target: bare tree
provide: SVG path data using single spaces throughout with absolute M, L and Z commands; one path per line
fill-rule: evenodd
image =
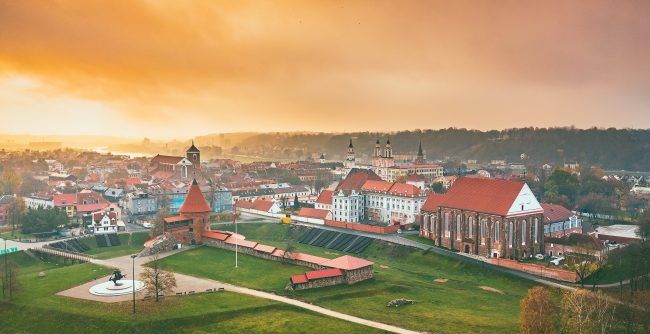
M 521 312 L 519 317 L 520 323 L 520 329 L 522 334 L 556 334 L 553 319 L 555 315 L 555 306 L 548 291 L 542 287 L 535 287 L 528 290 L 527 296 L 521 300 Z
M 21 287 L 21 285 L 18 279 L 18 266 L 13 262 L 8 262 L 4 265 L 4 261 L 0 267 L 2 286 L 3 297 L 8 297 L 9 301 L 13 298 L 13 293 Z
M 604 334 L 609 332 L 612 326 L 614 318 L 615 305 L 609 299 L 599 291 L 595 293 L 582 289 L 571 292 L 566 292 L 563 297 L 562 302 L 562 321 L 565 332 L 575 334 L 599 333 Z
M 154 257 L 150 267 L 144 269 L 144 271 L 140 274 L 140 278 L 143 282 L 145 286 L 145 292 L 150 295 L 155 295 L 156 302 L 158 302 L 160 294 L 168 293 L 172 292 L 172 289 L 177 286 L 174 274 L 171 272 L 162 270 L 159 265 L 157 256 Z
M 160 235 L 163 234 L 165 221 L 163 220 L 169 216 L 169 212 L 167 207 L 162 207 L 157 213 L 152 227 L 150 231 L 150 235 L 151 237 L 155 237 Z

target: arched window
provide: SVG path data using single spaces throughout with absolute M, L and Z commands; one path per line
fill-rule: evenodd
M 187 178 L 187 166 L 183 165 L 181 168 L 181 177 L 183 178 Z
M 499 241 L 499 229 L 500 225 L 499 221 L 496 221 L 494 227 L 494 239 L 495 241 Z
M 528 221 L 524 220 L 522 222 L 522 233 L 521 231 L 522 239 L 522 245 L 524 245 L 526 244 L 527 228 L 527 222 Z
M 461 216 L 462 215 L 458 214 L 456 220 L 456 237 L 459 241 L 461 238 Z
M 450 236 L 449 227 L 449 213 L 446 212 L 444 215 L 444 220 L 445 236 L 448 237 Z
M 430 218 L 431 220 L 430 225 L 430 229 L 431 231 L 435 231 L 436 217 L 436 215 L 432 215 Z
M 481 221 L 480 231 L 481 235 L 481 241 L 483 245 L 485 242 L 485 237 L 486 221 L 487 220 L 483 219 Z
M 514 233 L 513 226 L 513 222 L 510 222 L 509 225 L 509 231 L 508 235 L 509 239 L 509 247 L 512 247 L 513 243 L 513 231 Z
M 534 238 L 534 243 L 538 243 L 538 218 L 535 218 L 534 223 L 534 234 L 533 232 Z
M 469 216 L 471 217 L 468 217 L 468 237 L 473 239 L 474 238 L 473 233 L 473 217 Z

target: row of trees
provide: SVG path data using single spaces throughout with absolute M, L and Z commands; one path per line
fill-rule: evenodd
M 597 333 L 602 334 L 611 333 L 613 328 L 624 328 L 627 333 L 650 333 L 650 291 L 631 301 L 619 302 L 599 291 L 593 292 L 582 289 L 563 293 L 560 305 L 556 305 L 549 291 L 543 287 L 536 287 L 529 290 L 527 296 L 521 301 L 520 326 L 521 334 L 553 334 L 558 332 L 572 334 L 588 334 Z

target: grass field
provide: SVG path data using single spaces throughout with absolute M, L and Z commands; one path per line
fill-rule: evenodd
M 33 259 L 22 253 L 11 254 L 9 259 L 19 264 L 20 270 L 19 278 L 23 286 L 15 295 L 13 301 L 0 301 L 0 332 L 7 333 L 288 333 L 381 333 L 370 328 L 341 321 L 280 303 L 227 292 L 168 298 L 160 303 L 137 301 L 137 315 L 133 318 L 130 302 L 108 304 L 57 296 L 55 293 L 88 281 L 100 276 L 108 276 L 110 270 L 91 264 L 82 264 L 64 267 L 55 263 L 45 263 Z M 47 275 L 43 278 L 37 277 L 40 270 Z
M 477 265 L 459 262 L 439 255 L 417 251 L 406 254 L 390 245 L 375 241 L 363 253 L 355 255 L 375 261 L 375 279 L 349 286 L 345 285 L 287 293 L 282 289 L 294 271 L 284 265 L 242 254 L 238 256 L 245 265 L 236 270 L 232 267 L 235 253 L 206 247 L 185 252 L 163 259 L 164 265 L 183 273 L 202 276 L 231 283 L 284 294 L 341 312 L 414 330 L 450 333 L 518 333 L 519 301 L 533 285 L 531 282 Z M 289 229 L 288 225 L 272 224 L 242 224 L 237 228 L 247 239 L 281 247 L 287 244 Z M 341 255 L 322 248 L 294 243 L 298 251 L 328 257 Z M 396 298 L 416 299 L 417 304 L 388 309 L 384 304 Z M 206 266 L 195 266 L 198 257 Z M 449 280 L 443 283 L 433 281 L 440 278 Z M 480 287 L 495 289 L 499 292 L 488 291 Z M 305 270 L 300 267 L 295 267 L 298 273 Z
M 94 256 L 99 259 L 107 259 L 137 253 L 141 251 L 144 247 L 144 242 L 150 239 L 148 232 L 137 232 L 133 233 L 128 233 L 118 234 L 121 243 L 119 246 L 105 247 L 98 247 L 95 237 L 82 238 L 82 242 L 92 249 L 84 253 Z

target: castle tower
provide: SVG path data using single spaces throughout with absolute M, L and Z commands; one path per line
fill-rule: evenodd
M 352 138 L 350 138 L 349 145 L 347 150 L 346 159 L 344 163 L 344 167 L 348 169 L 351 169 L 355 167 L 355 157 L 354 148 L 352 142 Z
M 192 140 L 192 144 L 190 148 L 186 151 L 186 157 L 193 165 L 195 171 L 200 169 L 200 151 L 196 148 L 194 144 L 194 140 Z
M 417 157 L 415 161 L 415 164 L 424 164 L 424 157 L 422 147 L 421 140 L 420 140 Z
M 384 152 L 384 157 L 387 158 L 391 158 L 391 160 L 393 156 L 392 153 L 392 147 L 390 142 L 390 138 L 388 138 L 387 141 Z
M 184 201 L 179 210 L 180 216 L 190 219 L 192 219 L 192 224 L 189 230 L 190 237 L 192 241 L 192 244 L 201 244 L 202 231 L 210 230 L 210 217 L 211 209 L 199 187 L 198 182 L 194 179 L 184 200 Z

